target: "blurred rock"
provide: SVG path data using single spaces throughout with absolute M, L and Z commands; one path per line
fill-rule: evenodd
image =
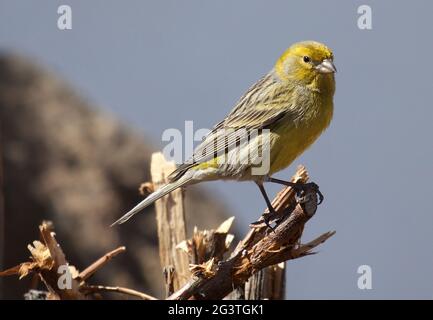
M 141 199 L 137 190 L 140 183 L 149 180 L 149 158 L 154 149 L 138 134 L 91 106 L 60 79 L 23 58 L 15 55 L 1 55 L 0 60 L 0 150 L 3 160 L 5 211 L 5 225 L 0 227 L 3 231 L 5 254 L 2 268 L 10 267 L 27 260 L 29 253 L 25 247 L 38 236 L 38 224 L 43 220 L 53 220 L 58 240 L 62 245 L 69 261 L 81 270 L 105 253 L 120 245 L 125 245 L 128 251 L 115 258 L 97 274 L 91 282 L 97 284 L 126 286 L 158 296 L 164 291 L 156 242 L 156 227 L 153 206 L 132 221 L 119 227 L 109 228 L 110 224 Z M 226 218 L 226 211 L 216 200 L 194 187 L 187 194 L 187 219 L 192 232 L 192 221 L 200 227 L 215 227 Z M 30 279 L 18 281 L 14 276 L 3 280 L 3 298 L 22 298 L 29 288 Z

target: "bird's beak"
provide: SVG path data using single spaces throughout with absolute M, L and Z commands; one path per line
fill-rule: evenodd
M 336 67 L 330 59 L 325 59 L 320 64 L 316 66 L 316 69 L 321 73 L 336 73 L 337 71 Z

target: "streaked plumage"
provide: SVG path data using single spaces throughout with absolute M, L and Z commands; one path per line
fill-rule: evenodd
M 251 180 L 261 183 L 268 177 L 291 164 L 304 150 L 308 148 L 329 125 L 333 114 L 333 97 L 335 89 L 333 55 L 330 49 L 317 42 L 309 41 L 294 44 L 280 57 L 272 70 L 249 89 L 240 99 L 228 116 L 214 127 L 204 140 L 195 150 L 191 159 L 178 167 L 169 177 L 170 183 L 153 193 L 115 223 L 122 223 L 164 195 L 179 187 L 203 181 L 220 179 Z M 260 143 L 260 134 L 250 141 L 239 139 L 254 130 L 270 129 L 269 157 L 270 171 L 262 175 L 253 175 L 251 171 L 254 158 L 250 161 L 243 161 L 249 156 L 248 151 L 256 144 Z M 224 155 L 228 159 L 237 155 L 242 160 L 237 163 L 220 161 Z M 241 152 L 236 153 L 226 150 L 237 143 L 241 145 L 237 146 Z M 215 141 L 225 141 L 215 146 Z

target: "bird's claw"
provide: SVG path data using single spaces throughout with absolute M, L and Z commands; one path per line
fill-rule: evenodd
M 316 193 L 318 197 L 318 201 L 317 205 L 319 205 L 323 202 L 324 198 L 324 197 L 317 184 L 313 182 L 309 182 L 311 183 L 297 183 L 292 187 L 294 188 L 296 192 L 297 202 L 302 202 L 303 196 L 304 193 L 309 189 L 310 189 Z

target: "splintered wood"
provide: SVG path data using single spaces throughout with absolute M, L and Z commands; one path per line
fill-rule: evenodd
M 245 285 L 245 300 L 283 300 L 285 296 L 285 268 L 286 262 L 281 262 L 281 263 L 267 267 L 259 271 L 252 275 Z
M 32 261 L 22 263 L 12 268 L 0 273 L 2 276 L 15 274 L 19 275 L 20 279 L 31 273 L 37 273 L 49 292 L 48 298 L 54 300 L 63 299 L 61 300 L 81 299 L 85 299 L 85 295 L 79 290 L 80 282 L 75 278 L 78 274 L 77 270 L 69 264 L 60 246 L 56 240 L 49 224 L 43 223 L 39 228 L 42 241 L 33 241 L 33 246 L 28 244 L 28 248 L 31 254 Z M 69 280 L 65 275 L 71 275 Z
M 189 268 L 188 256 L 184 251 L 175 249 L 177 245 L 186 239 L 186 228 L 182 190 L 180 189 L 174 191 L 155 202 L 156 215 L 159 244 L 159 251 L 161 264 L 166 280 L 166 287 L 168 292 L 178 290 L 187 282 L 191 275 Z M 168 182 L 167 178 L 176 168 L 175 163 L 166 161 L 162 153 L 153 153 L 151 161 L 151 176 L 153 184 L 153 189 L 156 190 L 160 187 Z
M 223 260 L 223 256 L 229 249 L 235 235 L 228 233 L 231 227 L 235 218 L 234 217 L 230 217 L 221 224 L 217 229 L 207 230 L 199 230 L 195 226 L 192 238 L 178 244 L 176 248 L 183 251 L 188 254 L 191 265 L 199 265 L 212 259 L 216 263 Z
M 222 299 L 235 289 L 243 285 L 251 276 L 268 267 L 277 265 L 290 259 L 294 259 L 313 254 L 312 249 L 332 236 L 336 232 L 327 232 L 314 240 L 304 245 L 299 242 L 306 222 L 316 213 L 318 199 L 317 192 L 313 187 L 306 189 L 301 199 L 296 199 L 294 190 L 290 187 L 285 187 L 277 196 L 273 203 L 277 212 L 275 231 L 271 232 L 265 225 L 256 225 L 238 245 L 231 257 L 216 264 L 214 258 L 192 268 L 193 278 L 179 290 L 167 299 Z M 281 275 L 284 270 L 275 269 L 274 272 L 262 274 L 252 281 L 261 281 L 260 285 L 250 285 L 248 296 L 267 298 L 281 298 L 284 280 Z M 305 168 L 301 167 L 291 181 L 296 182 L 305 182 L 308 178 Z M 271 289 L 267 289 L 265 281 L 266 277 Z M 273 290 L 267 294 L 265 290 Z
M 72 265 L 68 262 L 64 253 L 60 245 L 55 238 L 53 230 L 53 226 L 51 222 L 43 222 L 39 227 L 41 241 L 33 241 L 33 245 L 28 245 L 28 249 L 31 254 L 31 261 L 22 263 L 9 269 L 0 272 L 0 276 L 5 276 L 18 275 L 20 279 L 31 274 L 36 274 L 44 284 L 48 292 L 31 290 L 24 296 L 30 299 L 40 299 L 39 297 L 50 300 L 68 300 L 101 299 L 100 292 L 115 292 L 141 299 L 150 300 L 155 300 L 155 298 L 142 292 L 127 288 L 98 285 L 89 285 L 87 282 L 93 275 L 115 256 L 125 251 L 125 247 L 120 247 L 107 253 L 82 271 L 81 273 Z

